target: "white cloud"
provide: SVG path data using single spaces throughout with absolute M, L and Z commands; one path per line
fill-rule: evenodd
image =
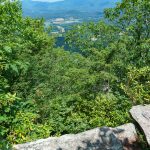
M 33 1 L 44 2 L 55 3 L 53 2 L 65 1 L 63 0 L 31 0 Z

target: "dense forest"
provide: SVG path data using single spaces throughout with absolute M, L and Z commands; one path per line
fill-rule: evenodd
M 104 11 L 105 19 L 96 23 L 92 22 L 74 26 L 65 35 L 65 41 L 68 46 L 69 50 L 64 50 L 64 47 L 55 47 L 55 37 L 51 36 L 49 29 L 45 28 L 43 19 L 40 20 L 27 17 L 22 17 L 22 13 L 21 2 L 15 1 L 0 0 L 0 149 L 9 149 L 9 145 L 26 142 L 41 138 L 45 138 L 51 136 L 59 136 L 64 134 L 81 132 L 95 127 L 106 126 L 114 127 L 126 123 L 133 122 L 128 112 L 133 105 L 142 104 L 150 104 L 150 0 L 123 0 L 113 8 L 109 8 Z

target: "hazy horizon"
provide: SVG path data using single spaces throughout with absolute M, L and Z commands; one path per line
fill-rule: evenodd
M 24 16 L 38 17 L 42 17 L 47 19 L 50 18 L 54 18 L 66 16 L 72 17 L 70 16 L 77 16 L 79 19 L 80 17 L 85 15 L 87 17 L 88 15 L 91 16 L 99 14 L 97 13 L 102 13 L 105 8 L 114 7 L 116 2 L 120 0 L 104 0 L 106 1 L 100 0 L 95 0 L 97 1 L 91 0 L 22 0 L 23 12 Z

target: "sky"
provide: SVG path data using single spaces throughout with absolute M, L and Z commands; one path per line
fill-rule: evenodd
M 32 0 L 32 1 L 45 2 L 53 3 L 54 2 L 65 1 L 63 0 Z

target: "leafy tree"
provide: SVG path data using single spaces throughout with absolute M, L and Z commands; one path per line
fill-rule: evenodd
M 106 9 L 105 14 L 106 23 L 101 22 L 96 24 L 92 23 L 85 25 L 77 26 L 67 33 L 66 38 L 67 42 L 71 48 L 79 50 L 81 54 L 85 57 L 89 58 L 93 64 L 92 69 L 91 67 L 92 72 L 96 72 L 99 76 L 100 72 L 104 72 L 106 76 L 100 76 L 102 80 L 105 84 L 99 83 L 104 86 L 109 84 L 110 87 L 115 90 L 121 90 L 119 86 L 120 82 L 126 81 L 126 76 L 129 66 L 135 67 L 144 67 L 149 65 L 149 54 L 150 56 L 149 47 L 149 6 L 149 2 L 146 0 L 142 1 L 138 0 L 134 1 L 134 0 L 127 1 L 125 0 L 115 6 L 117 7 Z
M 48 47 L 52 47 L 53 43 L 53 39 L 47 35 L 44 31 L 44 27 L 43 20 L 33 20 L 29 18 L 23 18 L 22 15 L 21 4 L 17 1 L 0 1 L 0 140 L 1 142 L 0 147 L 2 147 L 4 142 L 3 140 L 8 140 L 14 143 L 19 142 L 28 141 L 37 137 L 41 137 L 46 136 L 47 131 L 42 128 L 40 132 L 36 130 L 40 127 L 46 128 L 46 125 L 41 125 L 36 124 L 36 120 L 39 118 L 35 111 L 34 102 L 31 103 L 29 100 L 24 100 L 23 97 L 19 98 L 18 97 L 17 91 L 13 88 L 15 83 L 21 78 L 25 78 L 27 74 L 30 67 L 30 63 L 32 57 L 38 53 L 39 51 Z M 36 135 L 26 135 L 27 130 L 30 126 L 34 126 Z M 22 124 L 31 119 L 28 124 Z M 22 114 L 22 121 L 19 115 L 19 113 Z M 22 136 L 24 138 L 21 140 Z M 27 116 L 29 117 L 27 120 Z
M 122 29 L 122 34 L 126 34 L 130 40 L 130 45 L 128 45 L 128 47 L 130 62 L 131 63 L 138 66 L 144 66 L 148 64 L 149 60 L 149 54 L 150 56 L 149 49 L 150 27 L 150 18 L 149 20 L 150 14 L 150 4 L 148 0 L 132 0 L 126 1 L 128 0 L 123 0 L 120 4 L 119 2 L 115 8 L 110 8 L 105 10 L 105 17 L 113 23 L 113 24 L 121 29 Z
M 150 102 L 150 91 L 149 93 L 150 89 L 150 69 L 147 65 L 147 67 L 139 68 L 141 69 L 133 68 L 129 68 L 129 71 L 127 75 L 126 84 L 122 85 L 122 87 L 126 94 L 129 96 L 130 100 L 132 100 L 133 104 L 149 104 Z
M 132 104 L 140 104 L 149 103 L 149 54 L 149 11 L 149 4 L 148 0 L 124 0 L 116 5 L 116 7 L 105 10 L 105 15 L 107 22 L 89 23 L 76 26 L 66 34 L 66 41 L 69 45 L 71 51 L 66 51 L 61 48 L 54 48 L 53 46 L 55 41 L 53 37 L 49 36 L 44 25 L 44 20 L 40 20 L 22 17 L 21 4 L 17 1 L 10 2 L 10 1 L 1 0 L 0 3 L 0 142 L 1 140 L 0 149 L 9 148 L 9 144 L 4 145 L 6 140 L 12 143 L 20 143 L 50 136 L 59 135 L 69 133 L 75 133 L 99 126 L 117 126 L 130 121 L 128 112 Z
M 112 23 L 117 27 L 122 30 L 121 34 L 124 39 L 127 39 L 126 47 L 127 55 L 127 60 L 124 60 L 124 62 L 127 62 L 126 71 L 127 72 L 123 78 L 122 88 L 124 91 L 129 97 L 132 100 L 133 104 L 140 104 L 149 103 L 149 84 L 149 75 L 150 53 L 149 49 L 150 35 L 150 5 L 149 1 L 145 0 L 128 0 L 130 1 L 123 0 L 122 2 L 117 4 L 115 8 L 110 8 L 105 10 L 105 17 Z
M 124 122 L 129 122 L 129 117 L 127 111 L 131 105 L 126 98 L 119 96 L 119 98 L 113 94 L 108 94 L 108 96 L 101 94 L 104 93 L 103 88 L 100 83 L 105 75 L 105 72 L 100 72 L 100 75 L 98 77 L 98 73 L 92 73 L 91 67 L 95 64 L 88 58 L 86 58 L 79 54 L 67 52 L 62 49 L 54 49 L 52 50 L 45 50 L 45 52 L 41 51 L 40 55 L 36 55 L 32 62 L 34 66 L 30 72 L 30 77 L 28 78 L 28 82 L 32 83 L 32 88 L 25 80 L 20 82 L 15 85 L 20 88 L 19 93 L 24 92 L 25 87 L 27 84 L 30 88 L 30 91 L 28 95 L 26 95 L 26 99 L 31 99 L 35 101 L 37 106 L 37 111 L 40 116 L 38 122 L 45 124 L 45 123 L 52 127 L 51 135 L 59 135 L 69 133 L 75 133 L 98 126 L 110 125 L 112 126 L 119 125 Z M 108 105 L 108 107 L 101 109 L 98 108 L 105 105 Z M 119 108 L 118 113 L 114 112 Z M 114 109 L 111 110 L 112 104 Z M 114 114 L 113 118 L 110 114 Z M 121 110 L 120 107 L 124 107 Z M 106 74 L 109 77 L 110 76 Z

